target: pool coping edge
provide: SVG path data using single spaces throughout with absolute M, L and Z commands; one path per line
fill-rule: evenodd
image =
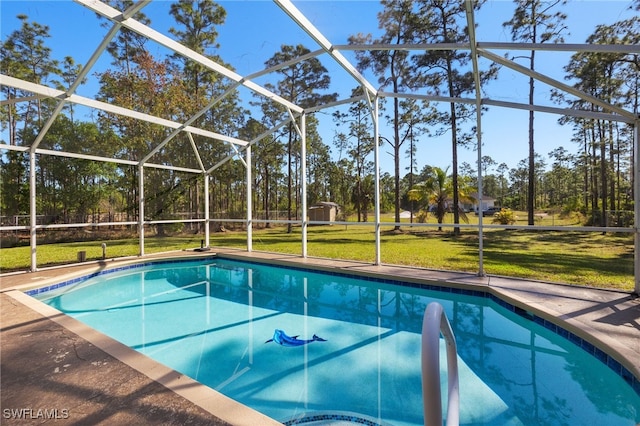
M 30 309 L 70 331 L 119 361 L 134 369 L 160 384 L 218 418 L 230 424 L 242 426 L 253 426 L 257 424 L 268 426 L 283 424 L 194 380 L 189 377 L 170 368 L 100 332 L 17 289 L 8 289 L 3 293 Z

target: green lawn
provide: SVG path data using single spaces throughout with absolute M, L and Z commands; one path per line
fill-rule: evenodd
M 628 234 L 611 234 L 572 232 L 563 233 L 504 230 L 485 230 L 483 264 L 485 273 L 538 280 L 628 290 L 633 290 L 633 237 Z M 464 230 L 456 237 L 449 229 L 439 232 L 435 230 L 395 233 L 388 228 L 381 231 L 381 255 L 383 263 L 418 266 L 435 269 L 472 272 L 478 272 L 479 265 L 478 234 L 471 230 Z M 308 242 L 308 255 L 316 257 L 339 258 L 372 262 L 375 258 L 374 238 L 372 228 L 360 226 L 336 226 L 309 228 Z M 299 254 L 301 249 L 300 237 L 297 232 L 289 239 L 281 230 L 254 232 L 253 248 L 257 250 Z M 232 241 L 230 235 L 216 236 L 212 244 L 244 247 L 244 242 Z
M 489 274 L 632 291 L 634 286 L 633 273 L 633 238 L 631 234 L 615 234 L 487 229 L 484 233 L 484 271 Z M 478 233 L 471 229 L 463 229 L 460 235 L 453 235 L 450 227 L 439 231 L 435 228 L 411 228 L 402 226 L 402 232 L 394 232 L 391 226 L 383 226 L 381 230 L 381 253 L 383 263 L 416 266 L 443 270 L 479 272 Z M 308 227 L 308 256 L 374 262 L 375 256 L 373 226 L 358 225 L 355 221 L 353 225 L 315 226 Z M 78 251 L 86 251 L 88 261 L 102 257 L 101 242 L 107 242 L 107 258 L 137 255 L 138 251 L 137 238 L 118 240 L 37 245 L 37 258 L 39 267 L 76 262 Z M 253 250 L 301 255 L 301 229 L 296 227 L 289 235 L 284 227 L 253 230 Z M 201 235 L 167 237 L 145 237 L 145 254 L 200 247 Z M 2 272 L 28 269 L 30 264 L 30 247 L 0 249 L 0 268 Z M 243 231 L 211 233 L 211 246 L 246 248 L 246 237 Z

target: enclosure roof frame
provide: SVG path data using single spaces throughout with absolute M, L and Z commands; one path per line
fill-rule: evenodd
M 216 169 L 240 154 L 265 137 L 273 134 L 286 125 L 291 124 L 304 136 L 304 124 L 299 128 L 295 120 L 304 121 L 304 115 L 366 99 L 377 99 L 400 97 L 447 103 L 462 103 L 480 106 L 491 106 L 541 112 L 588 119 L 604 119 L 633 125 L 636 145 L 640 145 L 638 131 L 639 119 L 636 112 L 627 110 L 555 79 L 543 73 L 528 69 L 494 52 L 500 50 L 612 53 L 640 55 L 640 45 L 608 45 L 548 43 L 514 43 L 478 41 L 475 32 L 475 14 L 471 0 L 465 0 L 467 24 L 470 42 L 465 43 L 406 44 L 402 45 L 368 44 L 335 45 L 289 0 L 272 0 L 276 5 L 318 45 L 318 49 L 284 63 L 243 76 L 210 58 L 191 49 L 160 32 L 134 19 L 134 15 L 153 1 L 147 0 L 135 1 L 124 13 L 99 0 L 73 0 L 78 4 L 110 21 L 113 25 L 82 69 L 79 76 L 67 90 L 60 90 L 20 79 L 10 75 L 0 74 L 0 83 L 33 94 L 16 99 L 1 100 L 1 106 L 35 99 L 48 98 L 59 100 L 51 115 L 40 130 L 33 144 L 27 147 L 16 147 L 0 143 L 1 150 L 29 151 L 32 162 L 34 154 L 53 155 L 97 161 L 106 161 L 124 165 L 133 165 L 209 175 Z M 121 28 L 126 28 L 195 63 L 201 65 L 232 82 L 228 90 L 182 123 L 105 102 L 77 95 L 75 91 L 92 68 L 111 40 Z M 475 93 L 472 99 L 435 96 L 422 93 L 389 93 L 371 83 L 341 52 L 350 51 L 393 50 L 414 51 L 443 50 L 468 50 L 472 53 Z M 100 156 L 42 149 L 38 146 L 64 106 L 70 103 L 163 126 L 170 133 L 138 161 L 107 158 Z M 293 64 L 326 55 L 344 70 L 365 91 L 364 95 L 303 108 L 253 80 Z M 251 141 L 193 126 L 197 119 L 241 86 L 288 111 L 289 116 Z M 482 97 L 479 81 L 479 71 L 477 61 L 480 57 L 571 95 L 589 104 L 601 107 L 604 111 L 594 111 L 501 101 Z M 151 163 L 153 157 L 180 133 L 185 132 L 199 168 Z M 194 135 L 229 144 L 231 149 L 227 156 L 213 165 L 203 163 Z M 640 292 L 640 255 L 635 263 L 636 292 Z M 635 179 L 640 181 L 640 158 L 634 156 Z M 636 234 L 636 254 L 640 243 L 640 225 L 633 227 Z M 379 138 L 377 121 L 374 126 L 375 140 Z M 482 122 L 478 113 L 478 128 Z M 380 176 L 376 170 L 376 184 Z M 640 210 L 635 215 L 637 223 Z M 376 154 L 376 169 L 379 165 Z
M 242 85 L 251 91 L 279 104 L 297 116 L 305 112 L 311 113 L 351 102 L 360 98 L 342 99 L 328 104 L 303 108 L 285 99 L 260 85 L 253 82 L 255 78 L 274 72 L 282 68 L 326 53 L 368 92 L 381 98 L 390 97 L 410 98 L 436 102 L 476 104 L 476 99 L 454 98 L 414 93 L 393 93 L 377 89 L 339 52 L 350 50 L 470 50 L 489 60 L 570 94 L 586 102 L 600 106 L 610 112 L 594 111 L 526 104 L 481 98 L 481 105 L 541 112 L 590 119 L 602 119 L 634 124 L 636 119 L 634 113 L 590 95 L 541 73 L 529 70 L 487 49 L 593 52 L 633 54 L 640 54 L 640 45 L 601 45 L 587 44 L 482 42 L 474 39 L 473 43 L 447 43 L 392 45 L 379 44 L 351 45 L 333 45 L 290 0 L 273 0 L 275 4 L 314 40 L 321 48 L 271 68 L 266 68 L 244 77 L 209 58 L 192 50 L 133 18 L 134 14 L 152 2 L 152 0 L 139 1 L 133 4 L 128 11 L 122 12 L 98 0 L 74 0 L 75 2 L 113 22 L 113 26 L 82 70 L 82 76 L 88 73 L 112 36 L 114 29 L 127 28 L 233 81 L 233 85 L 227 91 L 184 122 L 180 123 L 73 94 L 82 79 L 77 79 L 69 90 L 62 91 L 20 80 L 7 75 L 0 75 L 0 83 L 34 93 L 38 97 L 58 98 L 59 102 L 56 111 L 49 120 L 50 124 L 64 104 L 72 103 L 149 122 L 171 129 L 170 134 L 139 161 L 142 165 L 146 163 L 179 133 L 184 132 L 220 141 L 241 147 L 247 146 L 249 142 L 230 136 L 191 126 L 195 120 Z M 45 125 L 31 149 L 36 149 L 49 127 Z M 467 19 L 474 20 L 474 10 L 467 14 Z M 236 155 L 235 147 L 229 154 L 229 160 Z M 12 103 L 18 100 L 3 100 L 2 104 Z

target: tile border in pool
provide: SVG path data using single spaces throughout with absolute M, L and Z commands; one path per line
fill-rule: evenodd
M 106 269 L 86 274 L 56 283 L 35 288 L 23 291 L 27 295 L 32 296 L 38 294 L 44 293 L 71 285 L 79 283 L 95 277 L 131 269 L 137 269 L 158 264 L 167 264 L 193 262 L 197 262 L 210 261 L 217 258 L 217 256 L 213 255 L 212 256 L 182 259 L 169 259 L 150 260 L 142 262 L 133 263 Z
M 368 426 L 391 426 L 389 423 L 364 415 L 358 413 L 338 411 L 333 412 L 317 411 L 316 412 L 304 413 L 297 415 L 282 422 L 284 426 L 289 426 L 310 423 L 320 425 L 330 425 L 336 422 L 346 422 Z
M 636 393 L 640 396 L 640 378 L 635 377 L 630 370 L 604 351 L 572 332 L 567 330 L 556 324 L 535 314 L 514 305 L 487 291 L 476 290 L 447 286 L 408 281 L 397 278 L 383 278 L 339 271 L 331 271 L 323 268 L 303 267 L 279 263 L 274 264 L 267 261 L 243 260 L 216 255 L 203 257 L 180 259 L 159 259 L 133 263 L 90 273 L 64 281 L 24 291 L 26 295 L 33 296 L 82 282 L 95 277 L 131 269 L 136 269 L 159 264 L 199 263 L 206 262 L 216 259 L 239 263 L 274 266 L 294 270 L 307 271 L 334 276 L 338 276 L 361 279 L 361 280 L 412 288 L 417 288 L 448 293 L 485 298 L 514 313 L 528 319 L 577 345 L 586 352 L 603 363 L 624 380 Z

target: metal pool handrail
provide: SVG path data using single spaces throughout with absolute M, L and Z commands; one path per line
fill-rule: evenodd
M 446 344 L 448 375 L 447 377 L 448 391 L 447 426 L 459 426 L 459 384 L 456 341 L 450 324 L 442 306 L 436 302 L 432 302 L 426 308 L 423 319 L 422 334 L 422 382 L 424 417 L 424 426 L 442 426 L 442 402 L 440 376 L 440 332 L 443 336 Z

